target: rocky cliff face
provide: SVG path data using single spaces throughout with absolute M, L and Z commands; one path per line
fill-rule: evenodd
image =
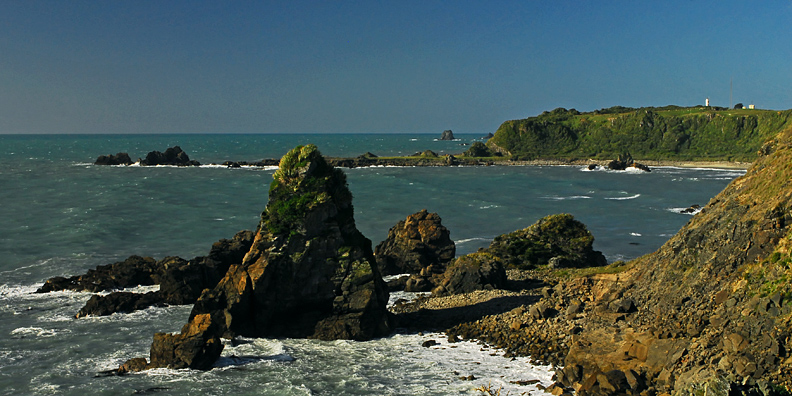
M 430 213 L 425 209 L 409 216 L 404 220 L 400 221 L 389 230 L 388 237 L 376 247 L 375 252 L 376 259 L 381 272 L 386 275 L 401 274 L 407 273 L 416 274 L 429 267 L 434 265 L 442 268 L 441 272 L 445 270 L 445 265 L 455 257 L 455 244 L 450 238 L 450 233 L 447 228 L 442 225 L 440 217 L 435 213 Z
M 365 340 L 388 334 L 391 330 L 390 317 L 386 309 L 388 292 L 375 263 L 370 242 L 356 228 L 353 216 L 352 196 L 347 187 L 343 172 L 327 164 L 314 145 L 296 147 L 283 157 L 270 188 L 269 201 L 252 246 L 241 264 L 233 265 L 215 288 L 204 292 L 195 304 L 188 323 L 179 335 L 156 335 L 151 354 L 151 361 L 146 367 L 184 367 L 208 369 L 223 349 L 216 347 L 218 337 L 248 336 L 253 337 L 309 337 L 323 339 L 346 339 Z
M 451 333 L 480 338 L 507 348 L 512 353 L 529 353 L 539 360 L 563 366 L 557 373 L 554 395 L 573 390 L 582 395 L 664 394 L 685 395 L 788 395 L 792 387 L 792 271 L 792 183 L 792 129 L 786 129 L 763 147 L 759 158 L 745 175 L 735 180 L 659 250 L 625 265 L 601 267 L 596 274 L 584 273 L 571 279 L 557 278 L 555 286 L 535 304 L 452 329 Z

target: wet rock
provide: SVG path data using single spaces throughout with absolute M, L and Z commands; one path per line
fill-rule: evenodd
M 455 138 L 452 131 L 450 130 L 444 130 L 441 135 L 440 140 L 444 140 L 445 141 L 450 140 L 454 140 Z
M 178 166 L 200 166 L 199 162 L 189 159 L 189 157 L 178 145 L 173 147 L 169 148 L 164 152 L 152 151 L 147 154 L 146 158 L 140 161 L 140 165 L 145 166 L 167 165 Z
M 100 155 L 97 159 L 94 164 L 97 165 L 129 165 L 134 164 L 128 153 L 120 152 L 114 155 Z
M 90 270 L 86 274 L 69 277 L 55 277 L 46 281 L 36 292 L 42 293 L 65 290 L 97 292 L 139 286 L 153 285 L 157 283 L 156 279 L 159 273 L 159 268 L 156 260 L 150 257 L 131 256 L 125 260 L 107 265 L 102 265 Z
M 284 156 L 273 178 L 268 203 L 251 248 L 241 264 L 232 265 L 223 278 L 214 288 L 204 290 L 192 309 L 189 323 L 177 335 L 157 334 L 152 345 L 151 366 L 205 368 L 219 356 L 218 337 L 308 337 L 326 340 L 341 339 L 367 340 L 390 333 L 392 324 L 387 308 L 388 292 L 376 265 L 370 243 L 356 228 L 353 215 L 352 198 L 343 172 L 327 164 L 314 145 L 297 147 Z

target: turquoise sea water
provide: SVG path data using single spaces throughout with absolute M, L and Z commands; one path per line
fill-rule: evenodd
M 155 308 L 129 315 L 115 315 L 104 318 L 71 319 L 90 295 L 83 293 L 31 294 L 47 277 L 84 273 L 87 269 L 121 260 L 133 254 L 154 256 L 178 255 L 187 258 L 206 254 L 213 241 L 231 236 L 240 229 L 254 229 L 265 206 L 273 169 L 246 168 L 104 167 L 91 165 L 98 155 L 127 151 L 134 159 L 177 144 L 200 163 L 277 158 L 298 144 L 315 143 L 326 156 L 355 156 L 369 151 L 379 155 L 405 155 L 428 149 L 441 153 L 460 153 L 477 135 L 450 142 L 436 141 L 434 135 L 313 135 L 224 135 L 0 136 L 0 323 L 0 392 L 7 394 L 128 394 L 144 390 L 169 394 L 476 394 L 473 388 L 486 384 L 503 385 L 516 394 L 537 389 L 509 384 L 513 380 L 550 380 L 547 369 L 491 355 L 474 344 L 428 349 L 419 346 L 429 336 L 401 335 L 365 343 L 294 340 L 256 340 L 227 350 L 219 368 L 208 373 L 163 370 L 118 378 L 94 378 L 96 372 L 116 367 L 127 358 L 146 355 L 154 331 L 177 331 L 185 321 L 190 307 Z M 655 250 L 692 217 L 677 212 L 693 204 L 703 205 L 742 172 L 704 169 L 655 168 L 651 173 L 587 171 L 577 167 L 382 167 L 345 170 L 354 199 L 357 227 L 376 244 L 386 237 L 388 229 L 405 216 L 424 208 L 439 213 L 457 246 L 458 254 L 473 252 L 500 234 L 523 228 L 548 214 L 566 212 L 587 224 L 596 239 L 595 248 L 604 252 L 610 261 L 634 258 Z M 453 371 L 477 376 L 478 381 L 460 381 Z M 256 357 L 235 360 L 230 355 Z

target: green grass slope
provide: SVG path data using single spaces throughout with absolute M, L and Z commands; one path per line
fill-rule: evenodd
M 559 108 L 528 119 L 505 121 L 487 143 L 489 148 L 517 160 L 548 159 L 612 159 L 621 154 L 629 153 L 633 158 L 647 160 L 754 161 L 763 143 L 792 122 L 792 110 L 778 111 L 768 110 L 733 109 L 710 107 L 649 107 L 636 109 L 618 106 L 586 113 Z

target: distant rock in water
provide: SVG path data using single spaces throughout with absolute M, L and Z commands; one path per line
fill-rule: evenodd
M 402 274 L 407 273 L 412 275 L 407 282 L 407 291 L 429 291 L 437 285 L 438 277 L 445 272 L 447 264 L 455 258 L 455 244 L 450 238 L 450 233 L 447 228 L 442 225 L 440 217 L 435 213 L 430 213 L 424 209 L 399 222 L 389 230 L 387 239 L 379 244 L 375 250 L 375 256 L 381 272 L 386 275 Z
M 141 160 L 140 164 L 144 166 L 166 165 L 183 166 L 200 166 L 199 161 L 190 160 L 188 155 L 178 146 L 168 148 L 165 152 L 153 151 L 148 153 L 145 159 Z
M 454 140 L 455 138 L 452 131 L 450 130 L 446 130 L 442 132 L 442 134 L 440 140 Z
M 606 166 L 607 169 L 614 170 L 625 170 L 628 168 L 633 168 L 641 170 L 647 172 L 651 172 L 651 169 L 647 166 L 634 161 L 630 155 L 624 157 L 620 155 L 617 159 L 610 161 Z
M 493 133 L 489 133 L 481 139 L 486 140 L 487 140 L 495 136 L 494 135 Z
M 695 214 L 701 211 L 701 206 L 697 204 L 694 204 L 687 208 L 680 210 L 680 212 L 678 213 L 685 214 Z
M 97 165 L 129 165 L 134 164 L 128 153 L 120 152 L 115 155 L 100 155 L 97 159 L 94 164 Z
M 326 340 L 343 339 L 366 340 L 391 333 L 391 317 L 387 310 L 388 291 L 375 262 L 370 241 L 356 229 L 353 214 L 352 197 L 342 171 L 327 164 L 315 146 L 308 145 L 294 148 L 282 158 L 279 169 L 274 173 L 267 205 L 252 247 L 240 265 L 232 265 L 222 280 L 212 290 L 205 290 L 194 306 L 189 321 L 179 334 L 157 333 L 151 348 L 151 361 L 144 368 L 159 367 L 209 369 L 223 350 L 218 337 L 306 337 Z M 142 369 L 139 360 L 133 359 L 119 370 Z

